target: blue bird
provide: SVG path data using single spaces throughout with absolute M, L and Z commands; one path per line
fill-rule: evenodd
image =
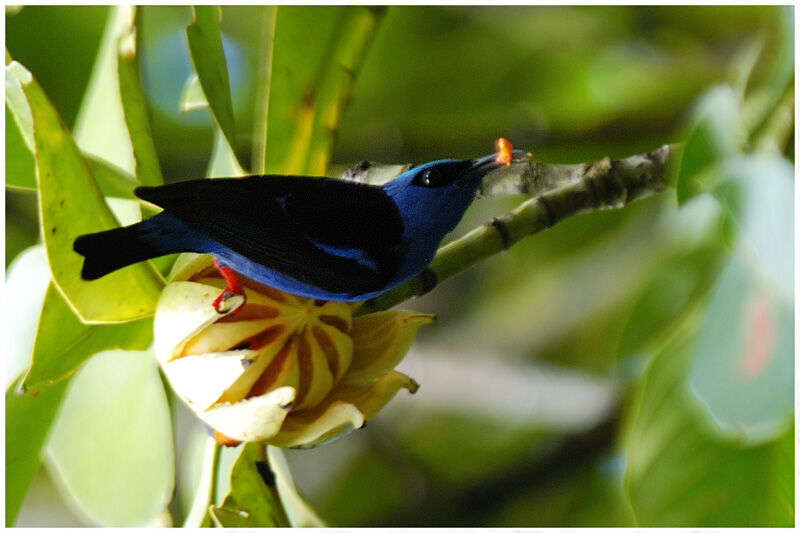
M 469 160 L 443 159 L 416 166 L 380 187 L 338 179 L 272 175 L 217 179 L 199 179 L 155 187 L 139 187 L 134 192 L 139 198 L 164 208 L 159 214 L 134 225 L 77 237 L 73 250 L 85 257 L 81 278 L 91 281 L 133 263 L 177 252 L 212 253 L 231 287 L 231 270 L 261 283 L 295 295 L 330 301 L 358 301 L 378 296 L 423 271 L 432 260 L 441 240 L 457 225 L 472 200 L 484 176 L 511 160 L 510 144 L 504 158 L 496 154 Z

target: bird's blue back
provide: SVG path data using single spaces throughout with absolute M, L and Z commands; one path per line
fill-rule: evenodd
M 201 245 L 204 252 L 214 254 L 224 263 L 245 276 L 286 292 L 315 299 L 339 301 L 361 301 L 377 296 L 393 288 L 421 272 L 432 260 L 440 242 L 457 224 L 470 204 L 481 181 L 481 175 L 466 181 L 458 181 L 442 187 L 432 188 L 415 185 L 413 179 L 430 167 L 458 161 L 453 159 L 442 159 L 414 167 L 381 187 L 396 206 L 403 224 L 402 240 L 407 245 L 395 273 L 383 287 L 366 293 L 354 294 L 327 291 L 321 288 L 286 275 L 264 265 L 258 263 L 187 228 L 187 233 L 195 233 L 191 239 L 195 246 Z M 318 244 L 323 250 L 340 257 L 350 258 L 368 265 L 371 261 L 360 248 L 328 247 Z

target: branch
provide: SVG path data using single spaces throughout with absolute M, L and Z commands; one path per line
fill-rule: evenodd
M 591 163 L 572 165 L 555 165 L 526 160 L 522 160 L 487 176 L 478 194 L 488 196 L 525 193 L 533 196 L 508 214 L 493 219 L 462 237 L 440 248 L 432 262 L 425 271 L 392 290 L 366 302 L 359 310 L 359 314 L 387 309 L 412 297 L 423 295 L 445 280 L 481 261 L 510 247 L 523 238 L 540 232 L 573 215 L 594 210 L 621 208 L 631 201 L 662 191 L 668 187 L 667 162 L 675 151 L 675 146 L 665 145 L 653 151 L 618 160 L 607 158 Z M 343 178 L 372 183 L 385 182 L 408 166 L 384 166 L 363 162 L 345 171 Z

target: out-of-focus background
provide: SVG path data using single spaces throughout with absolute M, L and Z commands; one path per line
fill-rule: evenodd
M 710 297 L 729 253 L 720 205 L 706 194 L 678 208 L 672 191 L 636 202 L 623 209 L 576 216 L 484 262 L 403 307 L 438 314 L 437 324 L 424 328 L 400 368 L 422 384 L 416 396 L 402 392 L 368 427 L 323 448 L 286 452 L 297 486 L 323 519 L 333 526 L 494 526 L 787 525 L 793 523 L 793 360 L 784 356 L 752 363 L 746 380 L 727 379 L 728 366 L 739 365 L 746 342 L 723 328 L 703 342 L 728 346 L 727 359 L 702 358 L 680 331 L 702 329 L 709 312 L 724 315 L 729 308 Z M 388 7 L 358 75 L 337 136 L 330 176 L 361 159 L 400 163 L 489 154 L 498 135 L 545 162 L 572 163 L 632 155 L 685 139 L 694 102 L 714 83 L 737 83 L 752 62 L 747 90 L 773 84 L 793 49 L 793 12 L 791 7 L 475 7 Z M 178 103 L 191 68 L 183 30 L 192 18 L 189 7 L 142 7 L 142 71 L 159 159 L 168 182 L 203 176 L 212 150 L 212 119 L 206 109 L 181 114 Z M 6 12 L 6 49 L 32 72 L 69 127 L 74 126 L 110 9 L 108 7 L 28 7 Z M 221 24 L 237 123 L 236 151 L 246 167 L 251 159 L 254 93 L 264 18 L 259 7 L 224 7 Z M 17 525 L 94 525 L 71 500 L 54 469 L 41 468 L 26 498 Z M 177 447 L 177 493 L 169 508 L 177 524 L 189 509 L 205 432 L 180 402 L 171 397 Z M 6 189 L 6 266 L 39 239 L 35 194 Z M 478 200 L 466 214 L 454 237 L 515 206 L 520 198 Z M 745 415 L 734 406 L 738 398 L 751 398 Z M 223 467 L 234 459 L 235 451 L 224 451 Z M 793 162 L 793 137 L 785 155 Z

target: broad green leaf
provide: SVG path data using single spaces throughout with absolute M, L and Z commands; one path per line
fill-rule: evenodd
M 708 409 L 715 423 L 733 438 L 749 442 L 758 442 L 771 439 L 785 431 L 792 421 L 794 404 L 794 322 L 793 303 L 790 295 L 783 294 L 761 276 L 748 259 L 745 249 L 739 248 L 721 274 L 705 314 L 696 348 L 690 375 L 690 383 L 693 391 Z
M 5 186 L 10 187 L 31 190 L 36 189 L 35 164 L 32 154 L 23 137 L 8 105 L 6 103 L 5 114 Z
M 706 91 L 696 104 L 692 114 L 691 122 L 680 159 L 680 164 L 676 180 L 676 188 L 679 202 L 683 203 L 691 196 L 703 191 L 702 185 L 699 181 L 704 170 L 709 169 L 711 165 L 740 152 L 747 141 L 747 132 L 742 119 L 739 101 L 731 88 L 725 85 L 718 85 Z
M 54 479 L 85 514 L 101 525 L 117 527 L 145 525 L 154 521 L 163 511 L 171 498 L 174 481 L 174 453 L 169 409 L 155 358 L 151 352 L 127 352 L 115 350 L 97 354 L 71 378 L 69 387 L 47 445 L 48 457 Z
M 685 334 L 665 348 L 652 362 L 645 375 L 624 428 L 628 458 L 626 489 L 639 526 L 650 527 L 707 527 L 790 526 L 794 523 L 793 464 L 793 430 L 789 431 L 778 440 L 752 447 L 738 441 L 724 438 L 706 424 L 700 407 L 691 395 L 685 380 L 691 362 L 692 340 Z
M 36 332 L 47 288 L 50 283 L 50 274 L 43 246 L 37 245 L 22 252 L 11 264 L 6 272 L 5 315 L 5 354 L 6 388 L 30 365 L 33 351 Z
M 91 173 L 102 193 L 107 197 L 136 199 L 133 191 L 139 184 L 134 177 L 123 170 L 116 167 L 112 164 L 97 158 L 89 154 L 84 153 L 83 156 Z
M 84 324 L 76 317 L 58 290 L 51 284 L 46 294 L 33 350 L 33 361 L 23 381 L 23 387 L 27 390 L 38 390 L 45 386 L 60 382 L 74 373 L 85 361 L 98 352 L 114 349 L 143 350 L 152 342 L 152 319 L 149 318 L 121 324 L 94 326 Z
M 80 274 L 83 258 L 72 250 L 74 239 L 83 234 L 114 228 L 117 224 L 79 151 L 60 118 L 35 80 L 17 63 L 24 72 L 17 70 L 27 100 L 32 112 L 36 147 L 37 177 L 41 228 L 48 259 L 55 283 L 82 319 L 87 322 L 109 322 L 130 320 L 149 315 L 153 312 L 162 284 L 158 275 L 149 264 L 137 264 L 113 273 L 99 280 L 89 283 L 81 279 Z
M 7 74 L 6 135 L 6 187 L 32 190 L 36 189 L 35 161 L 33 157 L 33 131 L 29 106 L 16 76 Z M 93 176 L 104 195 L 125 198 L 135 198 L 132 191 L 138 184 L 133 176 L 112 164 L 87 153 L 82 153 Z M 11 69 L 21 69 L 21 65 L 17 64 Z M 20 123 L 28 129 L 21 132 Z M 29 145 L 27 140 L 29 135 L 31 140 Z M 19 94 L 20 98 L 13 96 Z
M 275 477 L 263 452 L 265 444 L 255 443 L 248 443 L 243 446 L 242 451 L 231 472 L 230 483 L 230 491 L 221 506 L 212 506 L 209 512 L 214 523 L 222 527 L 288 527 L 290 523 L 283 508 L 277 491 Z
M 152 133 L 149 120 L 146 99 L 140 77 L 137 53 L 137 28 L 133 27 L 119 38 L 119 54 L 117 60 L 120 96 L 127 128 L 132 146 L 135 163 L 135 175 L 142 184 L 152 186 L 160 185 L 164 182 Z
M 761 441 L 772 438 L 790 423 L 794 405 L 794 315 L 793 311 L 794 281 L 794 212 L 793 169 L 791 164 L 778 156 L 756 154 L 731 158 L 720 167 L 712 182 L 718 184 L 712 191 L 725 208 L 736 230 L 737 245 L 730 262 L 724 270 L 709 304 L 697 345 L 691 376 L 692 388 L 723 431 L 748 441 Z
M 52 387 L 46 387 L 37 393 L 18 394 L 17 389 L 18 381 L 6 390 L 5 401 L 5 527 L 13 526 L 29 486 L 40 465 L 40 455 L 67 386 L 68 381 L 64 381 Z
M 329 162 L 334 133 L 338 127 L 343 108 L 350 93 L 353 78 L 357 73 L 385 8 L 337 6 L 280 6 L 277 11 L 273 47 L 267 123 L 265 173 L 323 175 Z
M 187 80 L 181 95 L 179 103 L 180 112 L 185 112 L 208 107 L 208 102 L 199 81 L 197 74 L 192 74 Z
M 219 22 L 222 16 L 222 9 L 218 6 L 193 6 L 194 18 L 191 24 L 186 27 L 186 35 L 191 58 L 198 79 L 213 116 L 218 126 L 225 136 L 229 145 L 235 147 L 235 130 L 234 115 L 228 74 L 219 27 Z
M 794 241 L 794 169 L 788 161 L 776 155 L 756 154 L 729 159 L 711 181 L 718 185 L 712 191 L 714 195 L 728 210 L 738 231 L 738 237 L 753 256 L 756 267 L 773 283 L 788 294 L 792 293 L 794 282 L 794 255 L 792 245 Z
M 97 55 L 90 80 L 75 122 L 74 133 L 75 140 L 82 150 L 109 162 L 131 174 L 135 173 L 133 149 L 125 120 L 120 94 L 117 60 L 118 54 L 118 41 L 121 36 L 129 32 L 133 24 L 136 8 L 132 6 L 118 6 L 111 8 L 106 28 Z

